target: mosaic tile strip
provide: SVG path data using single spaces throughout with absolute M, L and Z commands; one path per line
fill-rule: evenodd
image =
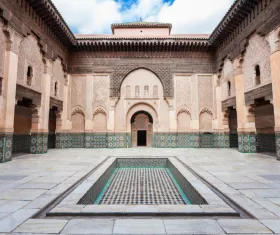
M 255 153 L 257 152 L 256 139 L 256 135 L 254 134 L 239 133 L 238 136 L 238 147 L 240 152 L 245 153 Z
M 71 141 L 71 145 L 70 147 L 68 142 L 68 147 L 71 148 L 84 148 L 85 146 L 85 134 L 83 133 L 70 133 L 72 134 L 68 135 L 67 140 L 69 140 L 69 135 L 70 137 Z
M 257 152 L 276 152 L 276 143 L 275 134 L 273 133 L 271 134 L 257 134 Z
M 178 133 L 177 138 L 178 143 L 177 146 L 179 148 L 199 148 L 199 134 L 187 133 Z
M 228 133 L 215 133 L 217 134 L 213 134 L 214 140 L 214 148 L 230 148 L 230 137 Z
M 185 204 L 190 203 L 187 198 L 186 195 L 182 195 L 179 190 L 171 176 L 167 168 L 117 168 L 107 189 L 100 199 L 97 200 L 96 204 L 111 204 L 134 205 L 162 205 L 166 204 L 170 205 L 181 204 Z
M 131 138 L 129 134 L 125 133 L 116 133 L 114 134 L 108 133 L 108 138 L 107 140 L 108 146 L 106 147 L 111 148 L 127 148 L 131 147 Z
M 13 141 L 12 152 L 15 153 L 30 153 L 31 141 L 31 136 L 30 134 L 24 135 L 26 134 L 18 135 L 20 134 L 16 134 L 14 135 L 13 136 Z
M 0 133 L 0 163 L 2 163 L 7 162 L 12 160 L 12 151 L 13 139 L 13 135 L 10 133 Z
M 108 138 L 107 133 L 86 133 L 85 136 L 85 148 L 107 148 L 108 145 L 107 140 Z
M 280 162 L 280 132 L 275 132 L 275 136 L 276 146 L 277 160 L 279 160 Z
M 48 134 L 46 133 L 33 133 L 31 134 L 31 138 L 30 153 L 33 154 L 42 154 L 47 153 L 48 147 Z
M 177 134 L 169 133 L 155 133 L 153 136 L 153 147 L 158 148 L 177 148 L 178 145 L 177 140 Z
M 166 167 L 167 163 L 167 159 L 165 158 L 156 158 L 152 159 L 142 158 L 134 158 L 136 159 L 130 158 L 118 158 L 117 161 L 117 167 L 119 168 L 134 167 L 132 168 L 143 167 L 147 168 L 150 167 L 155 167 L 159 168 L 159 167 L 163 168 Z

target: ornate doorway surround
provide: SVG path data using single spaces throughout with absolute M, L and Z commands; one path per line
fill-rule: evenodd
M 137 111 L 131 118 L 131 129 L 132 143 L 132 147 L 144 146 L 151 147 L 152 147 L 153 131 L 153 119 L 151 115 L 147 112 L 145 111 Z

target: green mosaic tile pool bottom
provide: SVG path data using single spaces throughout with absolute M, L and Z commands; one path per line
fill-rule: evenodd
M 104 187 L 94 204 L 105 204 L 109 205 L 113 204 L 126 205 L 164 205 L 191 204 L 191 203 L 168 168 L 158 167 L 135 167 L 127 167 L 123 168 L 116 168 Z

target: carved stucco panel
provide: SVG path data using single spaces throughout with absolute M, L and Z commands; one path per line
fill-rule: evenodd
M 187 76 L 187 75 L 185 76 L 175 76 L 176 82 L 175 92 L 176 94 L 176 106 L 177 112 L 178 112 L 180 108 L 184 106 L 188 107 L 189 110 L 191 110 L 192 99 L 191 98 L 191 76 Z
M 223 101 L 231 97 L 234 97 L 236 93 L 235 90 L 235 84 L 234 71 L 234 67 L 232 62 L 228 59 L 226 59 L 224 63 L 223 69 L 222 72 L 221 82 L 222 96 L 222 101 Z M 228 84 L 229 80 L 231 84 L 231 93 L 229 97 L 228 90 Z
M 52 76 L 51 83 L 51 96 L 57 98 L 61 100 L 63 100 L 64 80 L 64 73 L 61 61 L 60 59 L 56 59 L 53 64 Z M 56 81 L 58 85 L 57 90 L 57 96 L 55 96 L 55 83 Z
M 29 88 L 30 88 L 39 92 L 41 92 L 42 88 L 42 82 L 41 82 L 44 69 L 44 63 L 43 65 L 42 55 L 36 39 L 34 36 L 30 35 L 23 40 L 20 45 L 18 68 L 18 70 L 17 83 Z M 28 66 L 31 66 L 33 70 L 33 74 L 31 86 L 26 85 L 27 76 L 27 72 Z
M 85 109 L 86 101 L 86 76 L 72 76 L 71 83 L 71 107 L 73 108 L 77 106 L 79 106 Z
M 110 96 L 115 97 L 120 97 L 120 91 L 122 83 L 126 76 L 132 72 L 133 71 L 140 68 L 144 68 L 149 70 L 156 74 L 156 76 L 160 79 L 164 89 L 164 97 L 172 97 L 173 95 L 172 74 L 170 68 L 171 67 L 160 65 L 150 65 L 146 64 L 143 66 L 144 65 L 135 66 L 137 65 L 119 66 L 114 67 L 114 68 L 110 81 L 110 86 L 111 92 Z
M 258 65 L 260 66 L 261 78 L 261 85 L 265 85 L 269 83 L 271 83 L 271 74 L 270 57 L 270 53 L 271 49 L 270 48 L 269 43 L 265 38 L 255 34 L 250 39 L 245 53 L 243 66 L 244 74 L 245 91 L 249 91 L 253 89 L 254 89 L 255 85 L 255 66 Z
M 109 110 L 110 100 L 110 84 L 109 77 L 106 75 L 100 75 L 96 76 L 93 76 L 93 110 L 97 108 L 98 107 L 102 107 L 107 111 Z
M 198 96 L 199 102 L 198 100 L 199 105 L 199 109 L 200 109 L 206 106 L 211 107 L 209 108 L 213 109 L 213 79 L 211 75 L 198 75 Z
M 3 79 L 4 73 L 4 61 L 5 57 L 6 43 L 5 36 L 3 30 L 3 24 L 0 20 L 0 77 L 2 77 Z

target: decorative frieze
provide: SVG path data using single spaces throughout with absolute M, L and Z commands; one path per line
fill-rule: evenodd
M 12 152 L 13 138 L 13 134 L 11 133 L 0 133 L 0 163 L 5 163 L 3 162 L 11 161 L 12 159 Z

